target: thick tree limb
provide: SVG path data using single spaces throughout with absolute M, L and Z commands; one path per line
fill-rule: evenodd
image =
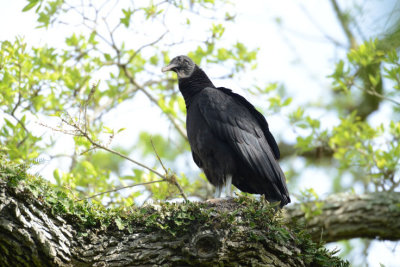
M 226 201 L 221 204 L 203 204 L 193 213 L 187 212 L 191 204 L 176 204 L 172 212 L 158 209 L 136 222 L 122 228 L 115 222 L 104 226 L 96 224 L 89 226 L 82 224 L 79 216 L 73 215 L 62 216 L 54 215 L 54 209 L 59 209 L 57 201 L 51 204 L 45 201 L 47 197 L 40 194 L 34 195 L 26 185 L 11 186 L 1 177 L 0 182 L 0 265 L 13 266 L 126 266 L 161 265 L 171 266 L 184 265 L 216 265 L 222 263 L 228 266 L 234 265 L 293 266 L 319 266 L 313 262 L 313 256 L 303 256 L 311 250 L 318 251 L 317 247 L 302 237 L 297 237 L 298 232 L 292 232 L 290 222 L 287 227 L 273 221 L 263 205 L 244 202 Z M 361 195 L 339 194 L 317 203 L 296 204 L 286 208 L 284 212 L 288 221 L 298 221 L 306 223 L 314 241 L 322 240 L 328 242 L 358 237 L 400 240 L 400 192 L 384 192 Z M 171 227 L 171 218 L 180 218 L 182 224 L 175 224 L 174 234 L 162 229 Z M 205 221 L 197 221 L 201 216 L 189 220 L 181 219 L 205 212 L 207 216 Z M 147 225 L 152 220 L 158 224 L 157 228 L 152 228 Z M 4 177 L 5 173 L 0 170 L 0 176 Z M 324 254 L 329 261 L 331 256 Z
M 305 223 L 311 234 L 314 241 L 322 240 L 326 242 L 330 242 L 354 238 L 368 238 L 386 240 L 400 240 L 400 192 L 381 192 L 379 193 L 372 193 L 363 195 L 343 194 L 334 195 L 319 203 L 321 208 L 317 208 L 315 203 L 309 203 L 292 205 L 287 208 L 288 216 L 291 220 L 297 219 Z M 309 219 L 305 219 L 307 213 L 303 210 L 308 210 Z
M 300 152 L 293 144 L 283 143 L 285 142 L 280 142 L 278 146 L 279 147 L 281 159 L 288 157 L 295 156 L 300 156 L 310 160 L 329 160 L 333 158 L 334 151 L 329 147 L 327 146 L 318 146 L 309 151 L 304 152 Z
M 257 209 L 252 209 L 251 203 L 240 203 L 233 201 L 226 201 L 222 204 L 170 204 L 171 208 L 166 214 L 164 208 L 157 209 L 141 223 L 133 223 L 122 229 L 115 222 L 105 226 L 100 224 L 84 226 L 77 215 L 59 216 L 52 211 L 57 208 L 57 203 L 50 205 L 44 201 L 45 197 L 40 195 L 36 197 L 24 186 L 8 186 L 4 180 L 0 179 L 0 265 L 5 266 L 204 266 L 286 266 L 346 266 L 347 264 L 329 253 L 303 236 L 299 238 L 290 229 L 271 221 L 271 216 L 258 212 L 265 207 L 262 203 Z M 201 205 L 199 212 L 207 214 L 207 221 L 184 219 L 186 215 L 199 216 L 188 209 L 196 205 Z M 179 219 L 184 225 L 176 224 L 175 235 L 161 229 L 164 227 L 171 227 L 171 218 Z M 262 222 L 264 228 L 257 224 L 246 223 L 250 215 Z M 161 225 L 157 228 L 148 227 L 149 222 L 154 221 L 154 216 L 158 216 L 155 222 Z M 260 201 L 253 201 L 257 206 Z

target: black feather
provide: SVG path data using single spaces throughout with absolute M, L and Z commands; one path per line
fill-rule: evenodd
M 280 154 L 277 144 L 269 129 L 268 124 L 264 116 L 260 113 L 243 97 L 226 88 L 214 86 L 211 81 L 201 69 L 195 65 L 191 77 L 179 78 L 179 88 L 184 97 L 187 109 L 187 127 L 188 139 L 191 146 L 194 161 L 205 173 L 209 181 L 216 186 L 224 185 L 226 175 L 232 175 L 232 184 L 244 192 L 262 194 L 271 202 L 279 201 L 281 207 L 289 203 L 290 199 L 286 184 L 285 177 L 279 165 L 278 161 Z

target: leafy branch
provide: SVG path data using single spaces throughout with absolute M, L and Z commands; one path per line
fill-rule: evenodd
M 187 197 L 177 179 L 176 174 L 171 172 L 165 168 L 158 154 L 156 153 L 158 160 L 160 161 L 165 173 L 163 174 L 152 168 L 123 154 L 104 145 L 99 142 L 94 138 L 90 135 L 89 120 L 87 114 L 87 108 L 90 101 L 95 91 L 96 85 L 94 85 L 91 90 L 87 99 L 83 105 L 83 111 L 82 109 L 79 111 L 78 120 L 74 120 L 69 113 L 65 113 L 66 117 L 61 117 L 62 123 L 73 128 L 70 130 L 59 128 L 52 127 L 42 123 L 39 123 L 40 125 L 56 131 L 62 132 L 62 133 L 78 137 L 82 137 L 86 139 L 92 146 L 81 154 L 83 154 L 87 152 L 98 148 L 106 151 L 118 156 L 131 162 L 147 170 L 161 178 L 161 180 L 154 181 L 136 184 L 115 189 L 96 194 L 92 196 L 82 199 L 78 200 L 78 201 L 95 197 L 104 194 L 121 190 L 127 188 L 142 185 L 155 183 L 160 182 L 167 182 L 177 187 L 181 195 L 185 201 L 188 201 Z M 81 122 L 81 113 L 83 112 L 83 122 Z M 113 134 L 110 138 L 110 143 L 113 137 Z

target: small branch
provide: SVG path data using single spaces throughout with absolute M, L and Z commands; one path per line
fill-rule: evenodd
M 332 158 L 335 151 L 331 148 L 329 146 L 317 145 L 312 149 L 311 150 L 302 152 L 297 149 L 294 144 L 285 143 L 281 141 L 278 145 L 281 153 L 281 159 L 282 159 L 293 156 L 297 156 L 302 157 L 313 160 L 329 160 Z
M 355 49 L 357 46 L 357 42 L 354 36 L 349 27 L 349 24 L 345 17 L 343 13 L 340 9 L 336 0 L 330 0 L 336 15 L 341 25 L 343 30 L 344 30 L 345 34 L 349 41 L 351 50 L 352 49 Z
M 178 182 L 175 174 L 171 175 L 165 174 L 167 175 L 164 175 L 153 169 L 119 152 L 109 148 L 96 142 L 85 132 L 77 125 L 73 123 L 69 123 L 69 125 L 73 127 L 78 131 L 79 135 L 86 138 L 95 148 L 99 148 L 102 149 L 119 156 L 141 167 L 146 169 L 151 172 L 155 174 L 164 180 L 169 182 L 169 183 L 173 184 L 177 187 L 185 201 L 189 201 L 188 200 L 182 188 Z M 63 121 L 63 122 L 68 124 L 68 122 L 64 120 Z
M 130 63 L 141 51 L 142 50 L 147 47 L 152 46 L 156 44 L 162 40 L 169 31 L 167 30 L 158 38 L 154 41 L 151 42 L 144 45 L 143 45 L 136 50 L 135 53 L 132 54 L 128 60 L 127 63 Z
M 321 27 L 321 23 L 320 22 L 315 20 L 313 17 L 308 11 L 303 4 L 299 3 L 299 5 L 304 14 L 306 15 L 309 20 L 321 33 L 327 40 L 335 44 L 337 46 L 341 46 L 339 47 L 345 46 L 333 37 L 326 33 L 324 29 Z
M 72 127 L 74 130 L 69 130 L 59 129 L 52 127 L 46 125 L 42 123 L 38 123 L 41 125 L 54 130 L 62 132 L 69 135 L 78 136 L 86 138 L 90 143 L 93 147 L 82 153 L 85 153 L 93 149 L 99 148 L 121 157 L 151 172 L 163 179 L 158 181 L 166 181 L 176 186 L 184 199 L 187 203 L 188 200 L 182 188 L 178 182 L 175 174 L 169 175 L 168 171 L 161 161 L 161 159 L 155 149 L 153 142 L 152 141 L 153 148 L 159 161 L 160 161 L 166 175 L 164 175 L 157 171 L 123 154 L 97 142 L 93 138 L 89 136 L 88 125 L 87 111 L 88 103 L 93 95 L 97 86 L 95 84 L 91 90 L 89 95 L 83 106 L 83 111 L 81 109 L 80 113 L 83 112 L 83 123 L 80 122 L 81 115 L 79 114 L 79 120 L 77 124 L 72 117 L 66 112 L 66 118 L 61 118 L 62 122 Z M 110 191 L 100 193 L 93 196 L 92 197 L 110 192 L 116 191 L 120 189 L 115 189 Z M 81 128 L 80 124 L 84 124 L 83 129 Z
M 15 113 L 20 105 L 22 104 L 22 100 L 21 85 L 22 75 L 21 66 L 18 62 L 19 72 L 19 82 L 18 80 L 19 85 L 19 89 L 18 98 L 17 102 L 13 108 L 10 114 L 10 116 L 16 120 L 18 124 L 20 124 L 26 133 L 25 137 L 20 141 L 18 143 L 16 146 L 18 148 L 27 140 L 30 134 L 30 132 L 27 128 L 25 124 L 15 115 Z
M 17 102 L 14 107 L 10 114 L 10 115 L 14 117 L 14 115 L 17 109 L 21 103 L 22 96 L 20 92 L 18 94 L 18 98 Z
M 121 187 L 114 189 L 99 193 L 93 195 L 88 197 L 76 200 L 75 202 L 77 202 L 93 198 L 98 196 L 101 195 L 109 193 L 118 191 L 124 189 L 130 188 L 142 185 L 146 185 L 156 183 L 162 182 L 166 182 L 166 180 L 164 179 L 160 180 L 152 181 L 147 182 L 139 183 L 127 186 Z
M 164 112 L 164 113 L 170 121 L 174 126 L 178 132 L 183 138 L 187 140 L 187 136 L 184 129 L 180 126 L 176 120 L 171 114 Z M 148 91 L 143 88 L 139 89 L 155 104 L 161 109 L 157 99 L 152 96 Z
M 365 91 L 367 94 L 375 96 L 381 98 L 382 100 L 386 100 L 400 106 L 400 102 L 395 100 L 380 93 L 379 93 L 373 88 L 367 89 L 369 88 L 365 88 L 359 85 L 355 82 L 356 77 L 359 77 L 360 71 L 360 69 L 358 69 L 353 76 L 347 83 L 348 88 L 349 87 L 354 86 L 358 89 L 362 91 Z
M 140 86 L 129 72 L 126 65 L 122 64 L 118 65 L 120 66 L 129 80 L 129 82 L 146 95 L 150 100 L 152 102 L 155 104 L 162 110 L 162 109 L 159 104 L 157 99 L 153 96 L 142 86 Z M 164 112 L 164 113 L 170 121 L 174 126 L 178 132 L 183 138 L 187 140 L 187 136 L 184 129 L 183 129 L 171 114 Z
M 375 90 L 366 90 L 367 93 L 374 96 L 381 98 L 381 99 L 386 100 L 400 106 L 400 102 L 397 101 L 389 97 L 383 95 L 379 93 Z
M 87 133 L 88 125 L 88 120 L 89 122 L 87 115 L 87 109 L 90 102 L 91 101 L 97 87 L 98 87 L 99 83 L 98 81 L 97 84 L 93 84 L 86 101 L 85 101 L 83 109 L 84 109 L 84 132 Z
M 141 163 L 132 159 L 125 155 L 119 152 L 102 145 L 96 142 L 83 130 L 77 125 L 73 122 L 69 122 L 62 118 L 62 122 L 74 128 L 75 130 L 76 131 L 72 131 L 61 129 L 55 128 L 47 125 L 40 122 L 38 124 L 44 127 L 66 134 L 74 136 L 78 136 L 85 137 L 91 144 L 94 148 L 98 148 L 102 149 L 119 156 L 145 169 L 146 169 L 155 174 L 161 178 L 165 179 L 165 176 L 160 173 L 157 171 Z M 87 152 L 92 149 L 86 150 L 83 154 Z
M 165 176 L 157 171 L 125 155 L 119 152 L 102 145 L 94 141 L 89 137 L 87 133 L 85 133 L 80 129 L 78 127 L 78 130 L 81 134 L 81 136 L 86 138 L 94 147 L 102 149 L 119 156 L 149 171 L 155 174 L 161 178 L 165 179 Z
M 154 145 L 152 138 L 150 138 L 150 141 L 156 156 L 161 165 L 164 170 L 167 176 L 168 172 L 168 171 L 164 165 Z
M 30 132 L 27 128 L 23 122 L 14 115 L 12 114 L 11 116 L 19 123 L 26 133 L 25 137 L 20 141 L 18 143 L 16 146 L 18 148 L 27 140 L 30 134 Z
M 188 202 L 187 196 L 186 195 L 183 190 L 183 189 L 179 183 L 178 182 L 175 174 L 174 174 L 169 176 L 168 175 L 167 180 L 170 182 L 175 185 L 178 189 L 182 197 L 184 198 L 185 202 Z
M 165 176 L 168 181 L 176 186 L 180 192 L 180 193 L 186 202 L 188 202 L 187 196 L 185 194 L 182 188 L 178 182 L 177 181 L 176 176 L 175 174 L 169 175 L 169 173 L 167 169 L 164 165 L 160 157 L 157 152 L 153 142 L 151 138 L 151 143 L 156 156 L 165 172 Z

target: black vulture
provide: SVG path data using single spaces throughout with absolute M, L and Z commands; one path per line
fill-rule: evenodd
M 277 144 L 269 129 L 266 119 L 243 97 L 224 87 L 215 87 L 204 71 L 200 68 L 187 56 L 179 56 L 172 59 L 169 65 L 162 68 L 162 72 L 173 71 L 177 73 L 179 84 L 179 89 L 184 98 L 187 111 L 186 123 L 188 140 L 190 144 L 194 161 L 204 172 L 207 178 L 216 188 L 215 197 L 219 199 L 223 187 L 225 187 L 226 195 L 232 197 L 231 183 L 242 191 L 254 194 L 263 194 L 269 202 L 280 202 L 281 208 L 290 202 L 285 176 L 280 167 L 278 161 L 280 154 Z

